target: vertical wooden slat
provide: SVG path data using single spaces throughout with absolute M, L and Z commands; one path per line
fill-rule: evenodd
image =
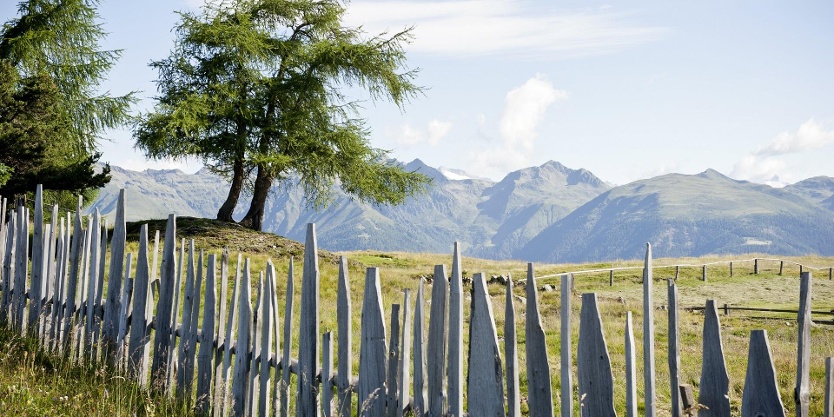
M 271 366 L 275 368 L 275 375 L 272 380 L 272 410 L 271 415 L 275 416 L 279 413 L 280 407 L 279 397 L 281 376 L 279 364 L 281 352 L 281 332 L 279 320 L 280 320 L 278 306 L 277 283 L 277 276 L 273 270 L 270 292 L 270 309 L 272 312 L 272 316 L 271 320 L 273 324 L 271 330 L 273 333 L 274 346 L 271 348 L 274 349 L 274 358 L 270 358 L 271 362 Z
M 327 332 L 322 335 L 322 388 L 321 399 L 322 413 L 323 417 L 331 417 L 333 414 L 333 389 L 334 385 L 332 381 L 333 361 L 332 332 Z
M 281 392 L 280 396 L 281 408 L 281 417 L 288 417 L 289 409 L 290 362 L 292 338 L 293 297 L 294 289 L 294 278 L 293 280 L 294 268 L 293 260 L 291 257 L 288 271 L 284 321 L 283 338 L 283 348 L 281 364 L 282 364 Z
M 413 383 L 413 391 L 414 399 L 412 407 L 415 416 L 420 417 L 426 414 L 428 405 L 426 382 L 427 375 L 426 370 L 426 344 L 424 340 L 425 330 L 424 332 L 425 321 L 424 308 L 425 304 L 424 297 L 424 280 L 421 276 L 418 286 L 417 296 L 415 302 L 413 326 L 413 368 L 414 372 Z
M 608 350 L 603 331 L 601 319 L 597 306 L 596 294 L 592 293 L 582 294 L 582 304 L 580 316 L 580 326 L 577 357 L 579 396 L 581 403 L 580 409 L 582 417 L 615 417 L 613 390 L 613 377 Z
M 96 343 L 93 339 L 94 327 L 96 320 L 98 303 L 95 302 L 95 297 L 97 292 L 97 288 L 100 262 L 99 263 L 100 256 L 106 256 L 106 253 L 101 252 L 101 216 L 99 210 L 96 208 L 90 228 L 92 231 L 90 270 L 90 278 L 87 287 L 87 294 L 88 302 L 86 306 L 86 330 L 88 337 L 88 343 Z
M 158 255 L 159 251 L 160 231 L 156 229 L 155 233 L 153 253 L 152 264 L 150 264 L 150 268 L 151 274 L 149 278 L 152 291 L 155 294 L 158 290 L 158 286 L 159 284 L 157 275 Z
M 168 364 L 169 370 L 166 385 L 167 392 L 170 396 L 174 393 L 174 389 L 177 385 L 177 379 L 180 371 L 179 366 L 179 355 L 177 341 L 179 324 L 180 320 L 179 315 L 180 305 L 184 302 L 180 300 L 185 296 L 183 290 L 183 270 L 186 264 L 185 259 L 185 250 L 186 246 L 184 238 L 181 238 L 176 271 L 176 277 L 174 287 L 174 294 L 171 319 L 171 326 L 170 339 L 171 353 L 168 359 Z M 180 334 L 180 345 L 184 340 Z
M 733 277 L 734 273 L 733 272 L 733 263 L 731 260 L 729 263 L 729 273 L 730 277 Z
M 427 382 L 428 394 L 428 410 L 431 416 L 442 416 L 445 412 L 444 400 L 445 396 L 445 376 L 448 309 L 448 283 L 445 265 L 435 265 L 432 286 L 431 311 L 429 324 L 428 345 L 428 358 L 432 358 L 427 363 L 428 378 Z
M 26 331 L 28 318 L 25 313 L 26 309 L 27 295 L 27 281 L 29 264 L 28 260 L 29 244 L 29 218 L 28 211 L 22 206 L 18 206 L 17 232 L 18 231 L 16 254 L 15 275 L 15 289 L 13 292 L 15 299 L 13 310 L 15 317 L 15 325 L 18 330 Z
M 720 323 L 715 300 L 707 300 L 704 311 L 703 346 L 703 356 L 698 403 L 708 407 L 699 411 L 699 417 L 730 417 L 729 381 L 720 329 Z
M 343 417 L 350 417 L 351 413 L 352 390 L 350 386 L 352 371 L 352 331 L 351 326 L 352 312 L 347 260 L 345 256 L 341 256 L 339 266 L 337 301 L 338 351 L 337 393 L 338 403 L 338 416 Z
M 766 330 L 752 330 L 750 338 L 748 361 L 744 389 L 742 397 L 741 412 L 741 417 L 786 417 L 783 404 L 779 392 L 775 369 L 771 357 L 769 343 Z
M 447 387 L 448 399 L 448 415 L 455 417 L 463 417 L 463 298 L 461 258 L 459 242 L 455 242 L 449 293 L 449 332 L 448 355 L 448 383 Z
M 7 324 L 11 319 L 9 312 L 12 300 L 11 293 L 14 287 L 13 283 L 14 279 L 14 273 L 16 250 L 16 220 L 13 212 L 4 230 L 5 242 L 3 265 L 2 298 L 0 302 L 0 320 Z
M 393 304 L 391 312 L 391 329 L 388 347 L 387 373 L 386 380 L 386 393 L 387 417 L 396 417 L 396 412 L 399 405 L 398 384 L 399 346 L 400 320 L 399 322 L 400 308 L 400 304 Z
M 93 337 L 94 343 L 99 343 L 102 327 L 102 319 L 101 315 L 103 311 L 103 292 L 105 273 L 105 267 L 108 242 L 108 234 L 106 218 L 102 218 L 102 222 L 99 255 L 98 275 L 96 285 L 96 295 L 93 303 L 95 311 L 93 325 Z
M 51 292 L 52 306 L 49 334 L 50 345 L 50 349 L 55 349 L 59 333 L 58 328 L 59 314 L 62 304 L 61 289 L 65 277 L 63 273 L 64 245 L 66 229 L 65 228 L 64 218 L 60 218 L 60 222 L 55 251 L 55 260 L 54 269 L 50 275 L 53 275 Z
M 571 355 L 572 349 L 572 332 L 571 325 L 572 315 L 571 302 L 573 283 L 573 274 L 566 274 L 561 276 L 561 302 L 560 329 L 562 337 L 560 338 L 561 348 L 560 360 L 561 364 L 560 372 L 561 382 L 561 398 L 560 405 L 561 417 L 571 417 L 573 413 L 573 388 L 572 371 L 573 367 Z
M 487 291 L 484 273 L 478 273 L 473 276 L 473 288 L 470 311 L 469 344 L 469 365 L 467 385 L 468 413 L 473 416 L 505 416 L 502 366 L 491 300 Z
M 38 329 L 37 324 L 41 309 L 41 299 L 40 295 L 42 290 L 43 282 L 43 194 L 42 185 L 38 184 L 36 187 L 33 211 L 33 223 L 31 257 L 30 298 L 28 321 L 30 325 L 30 334 L 36 334 Z
M 185 386 L 186 392 L 190 398 L 193 386 L 196 362 L 197 348 L 200 310 L 202 297 L 201 295 L 204 273 L 203 269 L 204 259 L 204 251 L 200 250 L 196 268 L 192 308 L 187 342 L 190 347 L 189 353 L 186 358 L 185 365 L 183 372 L 185 375 Z
M 167 221 L 163 252 L 163 256 L 160 274 L 160 295 L 157 304 L 155 319 L 154 356 L 152 364 L 152 380 L 155 388 L 164 390 L 169 370 L 168 366 L 171 353 L 171 323 L 172 311 L 171 307 L 175 289 L 176 267 L 175 257 L 176 247 L 176 215 L 170 214 Z
M 653 273 L 651 243 L 647 243 L 644 263 L 643 276 L 643 355 L 644 366 L 643 369 L 644 375 L 645 417 L 656 417 L 655 361 L 654 330 L 655 332 L 653 293 Z
M 678 328 L 677 289 L 674 279 L 667 279 L 668 306 L 668 351 L 667 355 L 670 374 L 671 417 L 681 417 L 681 407 L 679 387 L 680 385 L 680 353 Z
M 387 350 L 386 345 L 384 315 L 382 307 L 382 301 L 379 272 L 378 268 L 368 268 L 366 274 L 361 323 L 359 377 L 357 392 L 358 396 L 358 416 L 382 416 L 385 410 L 385 385 Z
M 834 378 L 831 373 L 834 372 L 834 358 L 830 357 L 825 357 L 825 370 L 824 401 L 824 417 L 834 417 Z
M 213 416 L 218 417 L 222 416 L 226 390 L 225 388 L 226 378 L 224 367 L 224 355 L 228 347 L 228 341 L 226 338 L 226 312 L 228 300 L 228 261 L 229 255 L 228 248 L 224 248 L 221 257 L 220 275 L 221 279 L 221 284 L 219 310 L 219 323 L 216 334 L 217 340 L 214 362 L 214 387 L 212 407 Z M 210 257 L 209 264 L 212 262 Z
M 412 336 L 411 332 L 409 331 L 412 326 L 412 315 L 410 297 L 411 292 L 409 288 L 404 290 L 403 311 L 403 321 L 400 344 L 401 348 L 401 353 L 399 363 L 399 374 L 398 383 L 399 391 L 398 408 L 396 414 L 397 417 L 402 417 L 404 410 L 409 402 L 409 387 L 411 384 L 411 358 Z
M 92 217 L 87 215 L 87 222 L 88 228 L 86 229 L 82 252 L 81 271 L 80 275 L 78 295 L 76 301 L 76 305 L 78 309 L 77 331 L 81 337 L 77 339 L 79 343 L 79 360 L 88 346 L 93 351 L 94 349 L 85 335 L 86 331 L 85 327 L 86 319 L 86 308 L 88 304 L 88 299 L 87 294 L 90 278 L 91 258 L 93 234 L 92 225 Z
M 707 282 L 708 281 L 707 272 L 707 266 L 705 263 L 702 267 L 702 280 L 703 282 Z
M 535 277 L 532 263 L 528 263 L 527 273 L 526 292 L 525 335 L 526 365 L 528 384 L 528 403 L 531 415 L 540 416 L 553 416 L 553 410 L 551 386 L 547 347 L 539 313 L 538 292 L 536 286 Z
M 258 416 L 268 416 L 270 411 L 269 403 L 271 398 L 270 393 L 270 366 L 269 362 L 272 355 L 273 319 L 272 305 L 275 271 L 274 266 L 271 261 L 268 261 L 266 275 L 266 280 L 261 307 L 261 329 L 260 334 L 261 338 L 259 380 L 260 386 Z
M 810 370 L 811 320 L 811 300 L 812 276 L 811 272 L 802 272 L 800 282 L 800 295 L 798 315 L 797 378 L 796 376 L 795 396 L 794 400 L 796 405 L 797 417 L 805 417 L 809 416 L 810 395 Z
M 637 395 L 636 372 L 636 360 L 635 345 L 633 331 L 632 311 L 626 312 L 625 340 L 624 344 L 625 352 L 625 358 L 626 374 L 625 378 L 626 390 L 626 417 L 638 417 L 637 410 Z
M 521 417 L 520 399 L 521 399 L 520 389 L 519 370 L 517 350 L 517 337 L 515 313 L 512 275 L 508 274 L 506 286 L 504 332 L 505 354 L 507 364 L 506 379 L 507 389 L 508 417 Z
M 200 336 L 200 345 L 197 363 L 198 372 L 197 379 L 197 391 L 196 410 L 199 415 L 207 415 L 212 403 L 210 398 L 212 378 L 212 354 L 214 350 L 213 343 L 215 337 L 216 275 L 216 255 L 210 254 L 208 257 L 208 261 L 205 290 L 205 299 L 203 305 L 203 313 L 202 330 Z
M 250 260 L 247 258 L 244 265 L 238 303 L 238 318 L 234 373 L 234 377 L 232 385 L 233 411 L 234 416 L 240 417 L 245 415 L 248 392 L 250 371 L 250 331 L 252 324 L 251 288 L 250 269 Z
M 299 354 L 298 402 L 297 406 L 301 416 L 316 416 L 319 412 L 316 391 L 316 377 L 319 367 L 319 352 L 317 344 L 319 336 L 319 272 L 317 250 L 317 243 L 314 224 L 308 223 L 307 228 L 302 279 L 301 306 L 299 329 Z
M 758 274 L 759 272 L 759 262 L 758 258 L 754 258 L 754 274 Z
M 188 373 L 186 370 L 188 359 L 192 353 L 194 347 L 190 344 L 191 324 L 191 320 L 195 298 L 195 287 L 194 283 L 195 279 L 194 240 L 192 238 L 189 245 L 186 272 L 185 290 L 183 297 L 182 330 L 180 334 L 180 342 L 178 347 L 177 362 L 177 379 L 176 390 L 178 395 L 182 395 L 185 392 L 190 392 L 185 390 L 187 384 L 186 380 Z
M 150 335 L 146 333 L 146 322 L 150 318 L 146 316 L 148 300 L 149 274 L 148 256 L 148 227 L 146 223 L 140 227 L 139 240 L 139 245 L 136 270 L 136 277 L 134 283 L 133 310 L 129 336 L 128 375 L 140 381 L 145 377 L 142 373 L 147 364 L 143 363 Z
M 75 300 L 78 285 L 79 267 L 83 242 L 84 231 L 82 227 L 81 215 L 80 215 L 82 200 L 80 195 L 79 198 L 72 231 L 71 246 L 69 254 L 69 279 L 66 288 L 65 298 L 64 327 L 64 334 L 68 336 L 72 328 L 72 319 L 76 307 Z M 69 343 L 69 336 L 64 340 Z
M 221 411 L 220 415 L 225 416 L 229 414 L 229 409 L 232 399 L 230 390 L 232 377 L 231 372 L 231 355 L 232 357 L 231 349 L 235 341 L 235 328 L 238 317 L 240 304 L 238 300 L 241 289 L 240 288 L 242 277 L 241 271 L 243 262 L 241 254 L 238 254 L 234 284 L 230 307 L 228 315 L 227 326 L 225 329 L 225 336 L 222 377 L 223 391 L 222 397 L 219 401 L 221 405 Z
M 126 354 L 125 338 L 127 333 L 128 317 L 130 313 L 130 306 L 133 294 L 134 280 L 131 276 L 132 262 L 133 260 L 132 253 L 128 253 L 125 266 L 125 276 L 120 299 L 120 307 L 118 325 L 119 328 L 116 341 L 116 361 L 119 365 L 120 369 L 123 369 L 123 365 Z
M 259 387 L 258 381 L 259 375 L 260 339 L 260 318 L 262 310 L 262 300 L 264 296 L 264 275 L 262 271 L 259 274 L 257 290 L 253 313 L 253 318 L 250 330 L 250 336 L 251 344 L 249 345 L 250 371 L 247 391 L 246 408 L 245 414 L 248 416 L 254 416 L 258 407 L 258 399 Z
M 122 279 L 123 275 L 126 239 L 125 208 L 125 190 L 121 189 L 118 196 L 116 215 L 111 241 L 110 258 L 110 272 L 107 290 L 106 306 L 102 331 L 104 338 L 106 351 L 113 355 L 115 352 L 115 341 L 117 337 L 118 327 L 119 297 L 121 293 Z

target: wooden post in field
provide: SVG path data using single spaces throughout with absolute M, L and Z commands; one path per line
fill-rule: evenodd
M 508 417 L 521 417 L 520 400 L 521 396 L 520 391 L 519 368 L 517 350 L 517 338 L 515 314 L 515 310 L 513 300 L 513 287 L 512 276 L 508 274 L 506 288 L 504 334 L 505 352 L 507 372 L 506 376 L 508 409 Z
M 227 348 L 228 342 L 225 335 L 226 329 L 226 311 L 228 299 L 228 259 L 229 257 L 228 248 L 224 248 L 221 256 L 220 269 L 220 294 L 219 313 L 217 317 L 219 321 L 216 334 L 216 349 L 214 353 L 214 369 L 212 372 L 214 376 L 211 408 L 214 416 L 221 416 L 223 412 L 226 392 L 226 377 L 224 367 L 224 354 Z M 213 258 L 209 257 L 209 269 L 213 270 L 211 264 Z
M 702 366 L 698 402 L 708 408 L 699 410 L 699 417 L 725 417 L 730 416 L 729 381 L 720 329 L 720 322 L 715 301 L 707 299 L 704 311 L 704 324 L 702 336 L 703 348 Z
M 328 331 L 322 335 L 322 380 L 321 399 L 322 413 L 323 417 L 331 417 L 333 414 L 333 389 L 334 385 L 332 381 L 333 362 L 332 331 Z M 263 416 L 267 414 L 259 414 Z
M 124 273 L 124 265 L 126 238 L 125 209 L 125 190 L 121 189 L 118 197 L 115 223 L 111 240 L 109 281 L 107 288 L 106 305 L 103 323 L 103 331 L 105 352 L 111 362 L 115 359 L 115 342 L 117 338 L 118 328 L 119 297 L 121 293 L 122 280 Z
M 572 349 L 571 336 L 560 337 L 561 343 L 561 354 L 560 358 L 561 368 L 561 417 L 571 417 L 573 413 L 573 387 L 572 372 L 573 366 L 571 356 Z M 571 322 L 572 311 L 571 308 L 571 292 L 573 277 L 570 273 L 561 276 L 561 294 L 560 335 L 572 335 Z
M 385 336 L 385 329 L 379 272 L 378 268 L 368 268 L 366 274 L 362 313 L 360 348 L 359 378 L 357 391 L 358 397 L 358 416 L 382 416 L 385 410 L 385 384 L 387 352 Z
M 754 274 L 758 274 L 759 272 L 759 260 L 758 258 L 754 258 Z
M 238 320 L 234 372 L 232 387 L 233 411 L 234 416 L 241 416 L 245 414 L 248 396 L 251 363 L 249 358 L 251 342 L 250 338 L 251 328 L 253 324 L 253 314 L 251 302 L 250 260 L 246 258 L 243 271 L 238 303 Z
M 469 365 L 467 385 L 468 413 L 472 416 L 492 416 L 501 417 L 505 416 L 502 366 L 491 300 L 487 290 L 485 277 L 483 273 L 478 273 L 473 276 L 473 288 L 470 311 L 469 342 Z
M 11 292 L 13 288 L 13 278 L 15 262 L 14 262 L 16 247 L 16 231 L 15 220 L 16 216 L 12 212 L 8 224 L 4 225 L 3 234 L 3 244 L 4 244 L 2 268 L 3 281 L 2 282 L 2 298 L 0 302 L 0 321 L 7 322 L 10 320 L 9 309 L 11 302 Z
M 624 345 L 625 349 L 626 381 L 626 417 L 638 417 L 637 410 L 636 358 L 635 351 L 635 345 L 633 333 L 633 327 L 632 312 L 628 310 L 626 318 L 625 339 Z
M 580 318 L 580 327 L 577 358 L 579 395 L 581 400 L 580 409 L 583 417 L 616 417 L 613 394 L 613 376 L 608 352 L 597 304 L 596 294 L 592 293 L 582 294 L 582 304 Z
M 213 344 L 215 339 L 215 309 L 217 293 L 215 284 L 216 280 L 216 255 L 210 254 L 208 257 L 208 265 L 205 286 L 205 299 L 203 305 L 203 316 L 202 329 L 199 340 L 200 346 L 197 361 L 197 391 L 196 410 L 198 415 L 207 415 L 210 408 L 211 400 L 210 396 L 213 370 L 212 361 L 214 348 Z
M 190 343 L 193 306 L 197 298 L 195 288 L 195 280 L 194 239 L 190 240 L 187 262 L 186 273 L 185 289 L 183 301 L 182 326 L 182 330 L 180 334 L 180 342 L 178 346 L 177 365 L 177 375 L 176 390 L 178 397 L 186 393 L 190 394 L 190 390 L 186 390 L 186 386 L 190 387 L 191 382 L 187 381 L 189 373 L 187 367 L 191 365 L 189 359 L 192 355 L 195 347 Z
M 670 377 L 671 413 L 671 417 L 681 417 L 681 408 L 679 387 L 680 385 L 680 355 L 678 329 L 677 288 L 674 280 L 668 279 L 667 283 L 668 301 L 668 361 Z
M 97 342 L 93 335 L 95 327 L 99 324 L 97 307 L 101 304 L 96 302 L 96 295 L 99 291 L 97 286 L 99 273 L 99 261 L 101 257 L 106 257 L 106 253 L 101 250 L 101 216 L 98 209 L 96 208 L 92 223 L 90 227 L 93 232 L 91 235 L 92 240 L 91 245 L 92 249 L 90 267 L 90 278 L 87 290 L 87 297 L 89 301 L 86 307 L 86 325 L 85 330 L 87 334 L 87 338 L 86 342 L 91 345 Z
M 171 319 L 172 315 L 171 304 L 173 299 L 176 264 L 175 260 L 176 244 L 176 216 L 172 213 L 167 219 L 166 232 L 163 249 L 163 256 L 160 277 L 160 295 L 157 305 L 155 321 L 154 356 L 152 366 L 152 379 L 154 388 L 164 390 L 169 371 L 168 365 L 171 354 Z
M 651 244 L 647 242 L 643 273 L 643 338 L 644 360 L 644 373 L 645 417 L 656 417 L 655 367 L 654 329 L 655 329 L 654 319 L 653 286 L 653 273 Z
M 679 272 L 680 266 L 676 265 L 675 268 L 675 278 L 673 279 L 678 280 L 679 278 Z
M 459 242 L 455 241 L 449 294 L 449 331 L 448 354 L 448 387 L 448 416 L 453 417 L 463 417 L 463 299 L 461 259 Z
M 614 280 L 614 271 L 612 268 L 609 272 L 609 286 L 613 286 Z
M 299 327 L 299 347 L 298 362 L 299 366 L 298 385 L 298 402 L 297 407 L 301 416 L 318 416 L 319 408 L 317 404 L 317 388 L 316 377 L 319 367 L 319 352 L 317 344 L 319 336 L 319 271 L 317 251 L 317 243 L 314 224 L 308 223 L 305 245 L 301 298 L 301 309 Z
M 786 417 L 782 401 L 779 392 L 775 369 L 771 357 L 769 343 L 766 330 L 752 330 L 750 339 L 747 369 L 741 407 L 741 417 L 756 417 L 767 416 Z
M 399 358 L 400 349 L 399 344 L 400 322 L 399 318 L 400 314 L 400 304 L 392 304 L 391 317 L 391 328 L 390 337 L 388 345 L 388 355 L 386 381 L 386 399 L 387 411 L 386 415 L 389 417 L 396 417 L 399 395 L 398 378 Z
M 412 333 L 409 331 L 412 326 L 412 315 L 410 297 L 411 293 L 410 289 L 404 289 L 403 312 L 403 321 L 400 344 L 401 350 L 399 365 L 398 385 L 399 389 L 398 408 L 396 413 L 396 417 L 402 417 L 404 410 L 409 402 L 409 387 L 411 384 L 411 363 Z
M 424 298 L 424 279 L 420 278 L 414 311 L 413 328 L 413 370 L 414 374 L 413 381 L 413 402 L 412 406 L 415 416 L 421 417 L 427 413 L 428 409 L 428 402 L 426 386 L 427 372 L 426 363 L 427 357 L 424 336 L 425 317 L 424 310 L 425 303 Z
M 800 278 L 805 271 L 804 270 L 804 266 L 801 264 L 799 264 L 800 276 Z
M 448 282 L 445 265 L 435 265 L 432 285 L 432 292 L 427 350 L 428 350 L 427 358 L 431 358 L 427 363 L 428 412 L 431 416 L 442 416 L 445 412 L 445 387 L 446 355 L 448 308 Z
M 271 374 L 270 361 L 272 354 L 274 326 L 272 322 L 274 315 L 272 309 L 273 292 L 275 287 L 275 268 L 271 261 L 267 261 L 266 277 L 260 310 L 260 341 L 259 371 L 258 416 L 270 416 L 270 378 Z M 326 407 L 330 407 L 330 397 L 332 397 L 332 386 L 329 377 L 322 380 L 323 397 L 329 393 L 327 400 L 322 405 Z M 329 364 L 325 364 L 329 374 L 332 370 L 332 348 L 328 340 L 327 352 Z M 253 413 L 255 408 L 253 404 Z
M 287 417 L 289 412 L 289 405 L 290 365 L 290 358 L 292 339 L 292 319 L 294 284 L 294 271 L 293 258 L 291 258 L 289 266 L 287 283 L 283 335 L 283 347 L 281 365 L 282 376 L 281 381 L 280 405 L 281 417 Z
M 733 269 L 733 263 L 731 260 L 729 263 L 729 276 L 732 277 L 733 277 L 734 274 Z
M 783 275 L 784 260 L 780 260 L 779 272 L 778 275 Z
M 17 214 L 17 229 L 18 235 L 16 241 L 17 243 L 15 265 L 15 287 L 13 294 L 15 300 L 12 311 L 15 318 L 14 323 L 16 329 L 22 331 L 26 331 L 28 318 L 25 313 L 27 298 L 27 280 L 29 268 L 29 261 L 28 257 L 29 247 L 29 219 L 28 210 L 23 206 L 19 204 Z
M 812 275 L 809 271 L 801 273 L 800 294 L 798 317 L 797 377 L 795 391 L 795 399 L 797 417 L 805 417 L 809 416 L 810 391 L 810 367 L 811 322 L 811 301 Z
M 539 313 L 538 293 L 536 285 L 534 272 L 532 263 L 528 263 L 526 287 L 526 293 L 525 334 L 526 364 L 528 383 L 528 403 L 531 416 L 553 416 L 553 410 L 550 373 L 548 358 L 547 347 Z
M 834 417 L 834 378 L 831 373 L 834 372 L 834 358 L 830 357 L 825 357 L 825 363 L 826 375 L 824 389 L 824 417 Z
M 44 250 L 43 245 L 43 195 L 42 185 L 39 183 L 36 187 L 34 207 L 33 208 L 33 224 L 32 241 L 31 258 L 30 299 L 28 322 L 30 324 L 29 331 L 33 335 L 37 334 L 38 328 L 37 324 L 41 309 L 41 293 L 43 284 L 43 254 Z
M 702 267 L 702 280 L 703 282 L 707 282 L 708 281 L 707 274 L 707 266 L 705 263 Z
M 149 351 L 148 344 L 150 336 L 147 324 L 151 317 L 147 316 L 149 300 L 149 269 L 147 252 L 148 248 L 148 228 L 146 223 L 140 227 L 138 253 L 136 271 L 136 276 L 134 284 L 133 309 L 129 334 L 128 374 L 143 386 L 147 380 L 148 363 L 147 359 Z
M 834 278 L 834 268 L 829 268 L 829 270 L 828 274 L 829 280 L 833 280 L 831 279 Z
M 338 367 L 336 384 L 338 403 L 338 417 L 350 417 L 351 411 L 352 391 L 350 386 L 352 371 L 352 335 L 351 322 L 352 312 L 347 260 L 343 255 L 340 259 L 338 281 L 337 306 L 338 336 Z

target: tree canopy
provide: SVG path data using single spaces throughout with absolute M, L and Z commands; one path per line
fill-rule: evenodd
M 340 23 L 345 10 L 340 2 L 332 0 L 237 0 L 205 6 L 201 13 L 181 13 L 175 44 L 168 57 L 150 64 L 159 71 L 157 104 L 153 111 L 142 116 L 134 131 L 138 146 L 151 158 L 200 157 L 208 167 L 232 181 L 228 197 L 218 213 L 218 219 L 230 221 L 242 190 L 248 186 L 253 196 L 249 211 L 240 223 L 256 229 L 261 229 L 266 198 L 273 181 L 296 179 L 303 188 L 310 204 L 319 207 L 327 204 L 336 184 L 354 198 L 371 203 L 396 204 L 425 187 L 430 180 L 423 175 L 407 171 L 388 158 L 388 151 L 372 147 L 368 139 L 368 130 L 358 114 L 359 103 L 349 100 L 343 89 L 357 87 L 369 92 L 372 100 L 388 100 L 401 107 L 422 90 L 414 82 L 416 72 L 405 68 L 404 45 L 411 40 L 410 30 L 368 37 L 359 29 L 345 27 Z
M 61 200 L 79 192 L 87 194 L 109 181 L 109 167 L 96 174 L 95 166 L 100 156 L 96 151 L 97 142 L 105 130 L 125 124 L 131 120 L 129 109 L 134 100 L 133 92 L 119 97 L 97 91 L 100 84 L 119 56 L 119 51 L 104 51 L 99 49 L 98 42 L 105 34 L 96 20 L 96 0 L 27 0 L 18 4 L 19 16 L 6 22 L 0 32 L 0 96 L 0 164 L 6 167 L 8 179 L 0 188 L 2 195 L 18 194 L 34 190 L 35 183 L 43 183 L 45 190 L 53 190 L 52 200 Z

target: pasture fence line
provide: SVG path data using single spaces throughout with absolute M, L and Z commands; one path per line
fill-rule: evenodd
M 460 246 L 455 243 L 450 280 L 443 265 L 435 266 L 428 318 L 422 278 L 413 301 L 409 291 L 385 315 L 379 268 L 366 269 L 362 302 L 357 376 L 353 377 L 352 310 L 346 258 L 340 259 L 336 302 L 337 320 L 334 355 L 334 333 L 320 331 L 320 276 L 315 226 L 308 224 L 300 286 L 299 326 L 293 329 L 292 309 L 296 300 L 294 266 L 291 260 L 284 295 L 277 291 L 275 266 L 268 260 L 265 271 L 253 275 L 249 259 L 238 255 L 234 276 L 230 276 L 230 254 L 207 254 L 176 238 L 176 215 L 168 216 L 160 264 L 157 268 L 160 234 L 150 243 L 147 224 L 140 228 L 138 254 L 126 253 L 124 189 L 119 196 L 112 238 L 98 210 L 84 221 L 79 210 L 62 218 L 54 206 L 49 224 L 44 221 L 42 189 L 38 186 L 32 212 L 19 204 L 0 225 L 0 323 L 39 339 L 43 348 L 77 361 L 107 364 L 145 387 L 179 396 L 203 416 L 288 416 L 293 408 L 297 416 L 491 416 L 520 416 L 521 404 L 513 279 L 507 278 L 503 351 L 484 273 L 474 274 L 468 298 L 464 295 Z M 553 416 L 558 402 L 560 416 L 616 416 L 612 365 L 595 292 L 582 294 L 576 364 L 572 364 L 571 289 L 576 272 L 559 275 L 561 287 L 560 338 L 560 395 L 556 402 L 551 391 L 550 357 L 541 318 L 536 281 L 554 276 L 536 277 L 532 262 L 527 269 L 524 344 L 527 384 L 527 406 L 531 416 Z M 730 416 L 729 384 L 716 302 L 708 299 L 704 308 L 703 349 L 700 389 L 694 401 L 690 387 L 680 382 L 677 289 L 674 278 L 663 281 L 668 291 L 669 406 L 672 416 Z M 641 402 L 646 416 L 657 416 L 659 386 L 655 374 L 655 303 L 652 298 L 655 268 L 649 243 L 643 265 L 643 398 L 638 398 L 634 325 L 630 312 L 625 316 L 626 416 L 635 416 Z M 741 401 L 742 416 L 785 416 L 765 330 L 754 330 L 750 337 L 747 372 Z M 810 378 L 811 272 L 803 269 L 799 294 L 796 397 L 797 416 L 808 416 Z M 825 416 L 832 416 L 831 358 L 826 359 Z M 292 335 L 297 333 L 300 347 L 292 356 Z M 278 297 L 285 297 L 284 312 L 278 310 Z

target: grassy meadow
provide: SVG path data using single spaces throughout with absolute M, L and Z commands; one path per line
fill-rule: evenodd
M 754 255 L 654 260 L 654 288 L 656 335 L 656 361 L 659 416 L 669 416 L 669 389 L 667 343 L 666 278 L 674 277 L 675 269 L 663 266 L 682 264 L 694 265 L 680 268 L 678 284 L 681 383 L 691 384 L 697 393 L 700 376 L 703 313 L 691 307 L 703 307 L 706 299 L 734 306 L 797 309 L 799 293 L 799 267 L 787 261 L 780 276 L 778 262 L 760 261 L 758 275 L 753 274 L 753 262 L 734 262 L 734 277 L 729 276 L 729 260 L 752 259 Z M 148 393 L 112 372 L 75 366 L 38 351 L 32 342 L 3 330 L 0 341 L 0 410 L 11 410 L 20 415 L 79 415 L 123 415 L 189 415 L 188 407 Z M 624 323 L 627 311 L 633 311 L 638 375 L 642 375 L 642 260 L 620 260 L 611 262 L 588 264 L 534 264 L 538 285 L 553 284 L 555 291 L 539 291 L 540 311 L 548 345 L 555 411 L 559 403 L 560 309 L 559 278 L 555 274 L 593 269 L 639 267 L 633 270 L 615 271 L 613 285 L 609 285 L 609 271 L 576 275 L 572 298 L 573 359 L 575 364 L 582 293 L 596 292 L 615 380 L 616 409 L 619 415 L 625 415 Z M 336 308 L 338 257 L 344 254 L 349 260 L 349 278 L 352 300 L 354 375 L 358 372 L 360 317 L 366 267 L 380 267 L 385 314 L 390 314 L 392 304 L 403 302 L 403 289 L 412 289 L 412 304 L 422 277 L 430 277 L 436 264 L 447 264 L 447 273 L 451 273 L 451 242 L 448 255 L 368 251 L 341 253 L 319 251 L 320 287 L 320 332 L 337 331 Z M 789 414 L 794 413 L 793 394 L 796 377 L 796 314 L 733 311 L 725 316 L 719 309 L 724 347 L 730 379 L 730 397 L 734 415 L 739 415 L 746 368 L 749 334 L 752 329 L 767 329 L 782 399 Z M 290 256 L 295 258 L 293 321 L 298 322 L 303 253 L 300 245 L 269 234 L 249 232 L 232 225 L 217 226 L 197 219 L 178 219 L 178 237 L 195 240 L 195 247 L 219 255 L 225 245 L 230 248 L 229 276 L 234 277 L 239 250 L 250 259 L 254 287 L 269 259 L 276 265 L 280 318 L 282 327 Z M 821 322 L 833 320 L 834 316 L 814 315 L 812 328 L 811 415 L 823 415 L 824 357 L 834 356 L 834 325 Z M 834 258 L 807 257 L 789 258 L 805 265 L 827 268 L 813 271 L 813 311 L 834 311 L 834 282 L 828 280 L 828 266 L 834 266 Z M 515 281 L 526 279 L 527 264 L 519 261 L 493 261 L 464 257 L 461 265 L 466 278 L 482 271 L 486 276 L 511 274 Z M 524 346 L 524 289 L 514 289 L 523 402 L 526 389 Z M 499 341 L 503 346 L 505 286 L 490 283 L 488 290 L 492 298 Z M 129 225 L 129 251 L 137 252 L 136 225 Z M 708 282 L 701 281 L 701 264 L 719 262 L 708 267 Z M 425 312 L 428 317 L 431 288 L 427 283 Z M 298 333 L 294 334 L 292 357 L 297 357 Z M 464 315 L 469 315 L 467 285 L 465 289 Z M 638 376 L 638 395 L 642 404 L 643 382 Z M 151 223 L 151 242 L 154 228 L 164 228 L 164 222 Z M 579 409 L 578 395 L 574 387 L 574 407 Z

